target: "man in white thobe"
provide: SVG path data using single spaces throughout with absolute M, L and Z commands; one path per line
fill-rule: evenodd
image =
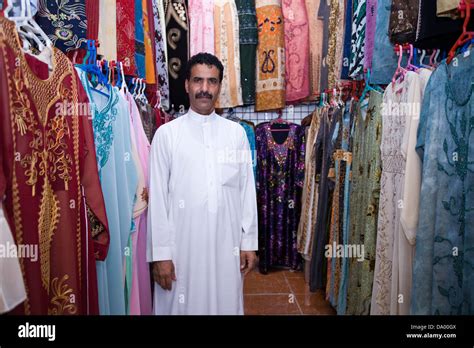
M 190 108 L 188 113 L 160 127 L 153 138 L 150 162 L 150 190 L 149 194 L 147 258 L 149 262 L 153 262 L 153 273 L 155 281 L 154 312 L 159 315 L 170 314 L 243 314 L 243 277 L 256 266 L 257 260 L 255 252 L 258 248 L 256 192 L 249 143 L 242 126 L 219 116 L 215 113 L 214 106 L 220 92 L 223 75 L 223 66 L 215 56 L 205 53 L 200 53 L 191 58 L 188 64 L 185 86 L 190 99 Z

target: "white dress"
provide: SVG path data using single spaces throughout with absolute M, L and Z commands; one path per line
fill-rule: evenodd
M 12 310 L 26 299 L 26 295 L 23 278 L 18 258 L 14 257 L 3 257 L 6 256 L 12 256 L 10 255 L 0 255 L 0 314 Z M 5 250 L 1 253 L 8 253 L 9 249 L 16 245 L 14 241 L 8 224 L 4 216 L 2 204 L 0 200 L 0 245 Z
M 164 290 L 155 282 L 154 311 L 157 315 L 169 314 L 243 314 L 243 291 L 240 267 L 240 250 L 258 250 L 256 191 L 249 144 L 243 127 L 214 113 L 207 117 L 190 110 L 188 114 L 160 127 L 153 138 L 150 161 L 150 180 L 147 261 L 173 260 L 177 281 L 173 282 L 171 291 Z

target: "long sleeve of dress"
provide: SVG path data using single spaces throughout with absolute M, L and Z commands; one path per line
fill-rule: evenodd
M 148 219 L 147 248 L 147 261 L 150 262 L 166 260 L 171 260 L 172 234 L 171 224 L 169 220 L 169 198 L 170 160 L 170 152 L 171 148 L 170 143 L 169 136 L 166 131 L 168 127 L 160 127 L 156 133 L 151 146 L 150 163 L 150 175 Z
M 251 149 L 244 129 L 242 129 L 241 144 L 241 149 L 244 160 L 241 167 L 241 185 L 240 190 L 241 194 L 242 214 L 242 230 L 243 234 L 240 249 L 244 251 L 258 250 L 258 226 L 256 194 L 255 182 L 252 159 Z

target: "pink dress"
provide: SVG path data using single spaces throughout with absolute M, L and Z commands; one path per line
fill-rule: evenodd
M 306 8 L 305 0 L 282 0 L 282 10 L 284 18 L 285 49 L 286 59 L 286 102 L 301 100 L 309 96 L 309 26 Z
M 214 54 L 214 14 L 213 16 L 214 6 L 213 1 L 205 0 L 189 0 L 188 7 L 190 22 L 190 57 L 198 53 L 203 52 Z

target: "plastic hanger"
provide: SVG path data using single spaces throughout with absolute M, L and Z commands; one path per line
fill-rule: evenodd
M 415 71 L 419 68 L 418 67 L 412 64 L 412 60 L 414 56 L 414 53 L 413 46 L 414 45 L 410 44 L 408 49 L 409 55 L 409 56 L 406 68 L 407 71 Z
M 465 8 L 465 19 L 463 25 L 463 31 L 462 33 L 455 43 L 451 49 L 448 54 L 447 61 L 449 65 L 454 57 L 455 57 L 457 48 L 462 46 L 473 39 L 474 35 L 474 32 L 471 32 L 467 31 L 467 27 L 469 23 L 470 19 L 471 9 L 471 0 L 464 0 Z
M 120 73 L 121 87 L 120 87 L 123 92 L 129 92 L 129 91 L 128 87 L 126 83 L 124 71 L 123 67 L 123 63 L 121 61 L 117 63 L 120 68 Z
M 365 82 L 365 86 L 361 96 L 360 101 L 362 103 L 365 98 L 366 94 L 370 91 L 374 91 L 379 93 L 383 93 L 383 90 L 378 86 L 377 85 L 375 86 L 370 85 L 370 69 L 367 69 L 367 72 Z
M 399 55 L 397 68 L 392 78 L 392 88 L 395 84 L 395 82 L 399 79 L 403 80 L 406 74 L 407 70 L 401 66 L 401 62 L 403 58 L 403 49 L 401 45 L 398 45 L 398 55 Z

